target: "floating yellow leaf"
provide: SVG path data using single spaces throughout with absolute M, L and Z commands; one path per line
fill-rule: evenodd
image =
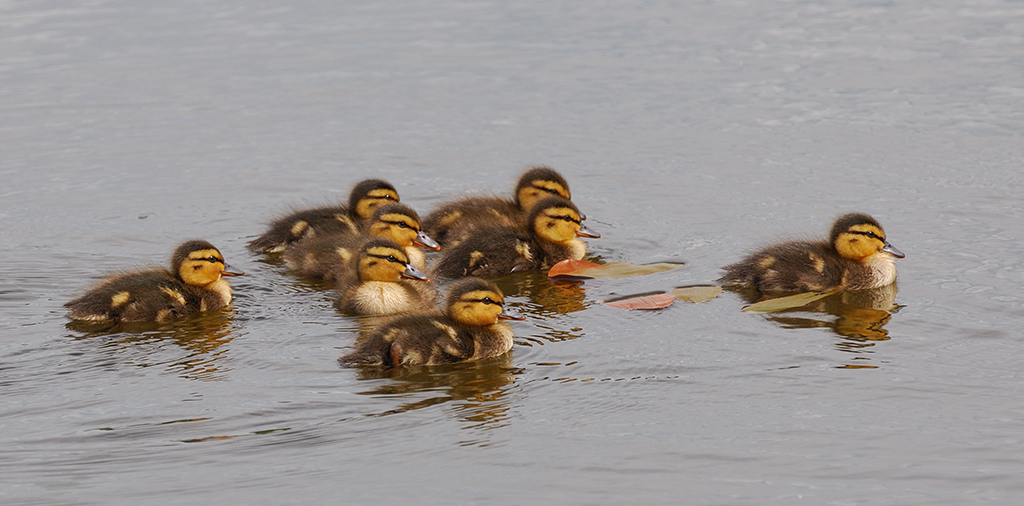
M 621 308 L 639 310 L 648 310 L 661 309 L 672 305 L 675 299 L 671 294 L 663 293 L 659 293 L 626 298 L 609 301 L 601 301 L 604 305 Z
M 722 291 L 721 286 L 709 285 L 697 285 L 693 286 L 680 287 L 673 290 L 672 294 L 678 299 L 685 302 L 697 303 L 709 301 L 717 297 Z
M 829 296 L 838 292 L 834 291 L 826 292 L 808 292 L 787 296 L 764 300 L 744 307 L 742 311 L 760 313 L 773 312 L 802 307 L 810 303 Z
M 640 265 L 622 262 L 611 262 L 600 264 L 576 260 L 564 260 L 553 266 L 547 275 L 550 277 L 597 278 L 622 278 L 665 271 L 681 267 L 684 263 L 656 263 Z

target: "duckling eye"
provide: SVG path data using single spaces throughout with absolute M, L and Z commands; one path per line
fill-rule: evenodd
M 551 218 L 562 220 L 573 223 L 580 224 L 581 222 L 568 215 L 565 215 L 561 216 L 554 216 Z
M 397 226 L 404 229 L 409 229 L 414 228 L 407 223 L 402 221 L 393 221 L 381 220 L 381 222 L 392 225 Z
M 537 185 L 531 185 L 531 187 L 538 190 L 543 191 L 556 196 L 562 196 L 561 193 L 554 189 L 541 186 Z

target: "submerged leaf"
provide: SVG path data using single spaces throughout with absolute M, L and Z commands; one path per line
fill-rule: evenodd
M 825 292 L 808 292 L 787 296 L 764 300 L 744 307 L 742 311 L 763 313 L 768 312 L 773 312 L 802 307 L 813 302 L 831 295 L 838 292 L 834 291 L 829 291 Z
M 562 261 L 552 267 L 548 274 L 549 277 L 601 278 L 622 278 L 665 271 L 681 267 L 684 263 L 668 263 L 664 262 L 640 265 L 622 262 L 612 262 L 601 264 L 569 259 Z
M 638 296 L 608 301 L 601 301 L 604 305 L 621 308 L 639 310 L 648 310 L 661 309 L 672 305 L 675 299 L 671 294 L 663 293 Z
M 722 287 L 713 285 L 698 285 L 681 287 L 673 289 L 672 294 L 678 299 L 685 302 L 697 303 L 709 301 L 715 298 L 722 293 Z

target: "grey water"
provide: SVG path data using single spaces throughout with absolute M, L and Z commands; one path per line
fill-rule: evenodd
M 483 0 L 421 2 L 57 1 L 0 1 L 0 503 L 7 505 L 122 504 L 371 504 L 388 502 L 434 504 L 1018 504 L 1024 497 L 1024 34 L 1024 4 L 1010 1 L 790 1 L 498 2 Z M 360 322 L 335 311 L 331 288 L 294 277 L 282 265 L 244 248 L 273 218 L 291 209 L 343 201 L 356 180 L 384 177 L 421 214 L 446 200 L 473 193 L 507 194 L 523 168 L 547 163 L 567 176 L 576 202 L 603 238 L 588 241 L 594 259 L 631 262 L 683 261 L 682 269 L 636 277 L 557 285 L 542 275 L 522 274 L 498 280 L 526 321 L 513 323 L 517 345 L 502 359 L 453 367 L 382 371 L 341 368 L 335 360 L 354 344 Z M 899 261 L 899 284 L 877 293 L 836 296 L 799 310 L 763 315 L 741 311 L 747 301 L 731 291 L 701 305 L 680 302 L 659 311 L 628 311 L 599 304 L 612 297 L 714 282 L 723 267 L 766 242 L 824 236 L 833 217 L 852 210 L 874 215 L 906 258 Z M 68 324 L 62 305 L 108 273 L 165 263 L 175 245 L 191 237 L 210 240 L 247 276 L 234 279 L 234 307 L 172 324 L 93 333 Z

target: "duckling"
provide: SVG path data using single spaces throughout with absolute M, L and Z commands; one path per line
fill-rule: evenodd
M 557 171 L 545 166 L 538 166 L 528 170 L 520 177 L 514 191 L 515 199 L 496 197 L 468 197 L 444 204 L 429 214 L 424 221 L 424 230 L 444 247 L 453 246 L 465 239 L 474 231 L 483 228 L 495 226 L 524 226 L 531 208 L 538 201 L 549 196 L 559 196 L 571 201 L 571 195 L 568 183 Z
M 341 277 L 337 286 L 338 298 L 336 304 L 339 309 L 346 314 L 366 315 L 386 315 L 433 307 L 434 295 L 433 287 L 426 283 L 429 279 L 423 272 L 410 265 L 404 249 L 395 242 L 386 238 L 375 238 L 366 242 L 358 251 L 358 255 L 352 260 L 353 265 L 349 272 Z
M 582 223 L 582 215 L 570 201 L 560 197 L 547 197 L 536 203 L 529 214 L 527 230 L 509 226 L 491 227 L 479 230 L 457 246 L 447 249 L 435 268 L 435 275 L 455 278 L 468 276 L 495 277 L 518 271 L 546 269 L 564 259 L 582 259 L 586 253 L 586 244 L 576 237 L 600 238 L 600 234 L 593 232 Z
M 436 250 L 441 247 L 421 230 L 420 218 L 416 212 L 404 204 L 394 203 L 378 207 L 370 218 L 367 233 L 359 235 L 345 234 L 317 234 L 294 243 L 286 249 L 283 256 L 285 261 L 293 271 L 304 276 L 330 280 L 339 277 L 351 264 L 351 260 L 362 244 L 372 237 L 383 237 L 391 239 L 403 247 L 410 264 L 420 270 L 425 270 L 426 258 L 420 247 Z
M 740 262 L 723 267 L 726 273 L 719 281 L 728 286 L 754 288 L 763 292 L 783 291 L 787 292 L 800 291 L 861 290 L 881 287 L 894 283 L 897 273 L 894 258 L 904 258 L 904 254 L 889 243 L 881 226 L 876 220 L 866 214 L 850 213 L 838 217 L 833 224 L 829 240 L 816 242 L 799 241 L 787 242 L 768 247 L 750 255 Z
M 221 308 L 231 303 L 232 297 L 230 285 L 222 276 L 242 276 L 243 272 L 232 270 L 224 261 L 222 254 L 209 242 L 201 240 L 190 240 L 179 246 L 172 255 L 171 270 L 158 269 L 114 275 L 96 285 L 84 295 L 65 304 L 69 317 L 75 320 L 125 322 L 154 321 L 166 322 L 193 313 Z
M 477 278 L 468 278 L 452 284 L 444 311 L 404 316 L 374 329 L 366 335 L 355 351 L 340 358 L 340 362 L 347 365 L 372 365 L 390 367 L 405 365 L 434 365 L 479 360 L 502 355 L 512 349 L 514 333 L 505 323 L 499 323 L 499 319 L 526 319 L 504 308 L 504 295 L 494 283 Z
M 398 193 L 392 185 L 382 180 L 368 179 L 356 184 L 351 192 L 347 206 L 326 206 L 294 212 L 271 223 L 269 230 L 249 243 L 249 249 L 254 252 L 271 253 L 281 252 L 290 244 L 300 239 L 314 234 L 335 233 L 348 233 L 355 234 L 361 232 L 365 220 L 369 218 L 377 207 L 389 203 L 399 201 Z

